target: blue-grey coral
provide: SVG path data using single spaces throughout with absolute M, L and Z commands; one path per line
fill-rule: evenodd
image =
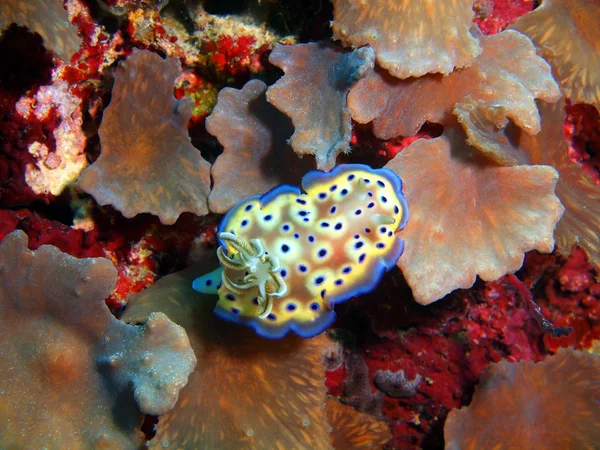
M 17 231 L 5 237 L 0 245 L 0 322 L 5 336 L 0 352 L 0 378 L 3 388 L 0 392 L 0 446 L 4 448 L 89 448 L 103 446 L 135 450 L 142 442 L 141 426 L 144 413 L 157 414 L 171 408 L 196 361 L 184 331 L 161 314 L 150 317 L 144 326 L 138 327 L 127 325 L 113 317 L 104 303 L 116 282 L 117 271 L 109 260 L 102 258 L 77 259 L 51 246 L 43 246 L 35 251 L 27 250 L 27 238 L 23 232 Z M 177 364 L 171 364 L 170 358 L 178 359 Z

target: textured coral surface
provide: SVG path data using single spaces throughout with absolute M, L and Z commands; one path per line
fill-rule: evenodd
M 378 0 L 371 2 L 359 0 L 334 0 L 334 20 L 332 24 L 335 39 L 340 39 L 345 45 L 357 47 L 369 45 L 375 49 L 378 64 L 398 78 L 406 78 L 436 72 L 447 74 L 455 68 L 468 66 L 481 51 L 479 44 L 469 31 L 473 14 L 473 0 L 435 1 L 412 2 L 408 1 Z
M 68 62 L 75 51 L 79 50 L 80 42 L 76 27 L 69 23 L 69 17 L 67 11 L 63 8 L 61 0 L 34 0 L 30 1 L 4 0 L 0 6 L 0 32 L 12 23 L 25 26 L 41 35 L 44 40 L 46 47 L 53 51 L 63 59 Z
M 336 47 L 322 44 L 309 43 L 290 46 L 276 46 L 268 61 L 285 71 L 285 75 L 267 90 L 267 100 L 292 119 L 295 129 L 289 143 L 298 155 L 314 155 L 318 169 L 331 170 L 335 166 L 337 154 L 348 151 L 351 129 L 351 119 L 346 103 L 348 92 L 353 83 L 364 76 L 373 66 L 373 51 L 368 47 L 349 52 L 345 52 Z
M 558 177 L 556 171 L 548 166 L 527 166 L 499 167 L 482 159 L 475 150 L 462 143 L 460 135 L 446 131 L 440 138 L 415 141 L 385 166 L 396 172 L 406 183 L 406 196 L 411 208 L 411 217 L 402 235 L 407 243 L 405 253 L 398 264 L 412 289 L 418 303 L 427 304 L 440 298 L 456 288 L 467 288 L 473 285 L 477 275 L 485 280 L 492 281 L 521 267 L 525 252 L 534 249 L 544 252 L 551 252 L 554 246 L 553 231 L 564 210 L 554 191 Z
M 531 162 L 537 164 L 551 164 L 558 171 L 560 176 L 556 192 L 566 208 L 564 216 L 559 223 L 555 233 L 558 249 L 564 253 L 568 253 L 573 244 L 577 244 L 586 250 L 595 263 L 600 263 L 600 235 L 598 231 L 600 224 L 600 187 L 589 174 L 582 170 L 581 166 L 571 159 L 569 151 L 569 143 L 564 138 L 562 125 L 565 118 L 564 101 L 553 105 L 540 105 L 543 124 L 547 124 L 538 136 L 520 136 L 519 144 Z
M 332 429 L 332 444 L 334 449 L 343 449 L 354 450 L 380 448 L 392 438 L 387 422 L 379 421 L 372 416 L 358 412 L 354 409 L 332 398 L 328 398 L 326 404 L 327 417 Z
M 570 97 L 575 103 L 587 103 L 600 107 L 600 3 L 596 0 L 544 0 L 540 7 L 517 20 L 512 27 L 523 32 L 532 39 L 539 49 L 541 54 L 553 65 L 557 80 L 566 96 Z
M 328 373 L 327 386 L 332 394 L 341 397 L 343 401 L 371 413 L 382 414 L 389 420 L 394 438 L 385 448 L 443 448 L 442 430 L 447 411 L 469 404 L 474 387 L 482 371 L 491 362 L 539 361 L 563 346 L 587 347 L 600 336 L 600 291 L 594 278 L 598 274 L 578 251 L 566 260 L 559 257 L 542 255 L 532 252 L 528 256 L 523 270 L 519 274 L 525 281 L 509 276 L 494 282 L 477 284 L 473 289 L 455 292 L 442 301 L 426 307 L 415 304 L 399 271 L 393 271 L 373 293 L 337 308 L 340 319 L 334 332 L 353 353 L 345 355 L 346 363 L 342 367 Z M 386 370 L 396 372 L 403 370 L 408 381 L 423 377 L 413 396 L 399 398 L 384 395 L 374 384 L 375 374 Z M 572 325 L 573 333 L 555 338 L 545 335 L 534 317 L 528 299 L 530 289 L 543 311 L 556 325 Z M 361 369 L 352 359 L 357 358 L 366 363 L 366 370 Z
M 551 77 L 549 64 L 535 54 L 535 49 L 527 37 L 510 30 L 492 36 L 482 37 L 481 42 L 483 50 L 470 67 L 455 71 L 447 76 L 432 75 L 406 80 L 399 80 L 380 70 L 371 73 L 352 88 L 349 97 L 349 106 L 353 119 L 360 123 L 373 122 L 373 130 L 376 136 L 385 139 L 401 136 L 413 136 L 426 121 L 452 126 L 454 120 L 452 113 L 454 106 L 468 97 L 498 111 L 503 119 L 494 124 L 498 128 L 503 128 L 506 124 L 505 116 L 532 135 L 540 131 L 540 121 L 534 99 L 539 98 L 549 102 L 556 102 L 560 95 L 557 84 Z
M 207 131 L 216 137 L 225 148 L 210 170 L 214 185 L 209 197 L 209 207 L 212 212 L 226 213 L 239 201 L 249 196 L 263 193 L 280 184 L 298 185 L 304 173 L 314 167 L 314 162 L 307 158 L 299 159 L 288 145 L 288 141 L 293 132 L 293 127 L 287 117 L 266 101 L 265 94 L 268 85 L 259 80 L 251 80 L 240 90 L 225 88 L 220 92 L 217 103 L 212 113 L 206 120 Z
M 592 353 L 561 350 L 558 354 L 536 364 L 530 361 L 511 363 L 505 361 L 488 366 L 482 375 L 470 406 L 450 412 L 445 428 L 446 449 L 452 450 L 501 447 L 508 449 L 534 448 L 557 449 L 594 448 L 600 440 L 600 427 L 597 422 L 600 411 L 600 357 Z M 569 427 L 563 427 L 564 423 L 569 423 Z
M 139 429 L 142 419 L 131 396 L 119 399 L 119 391 L 110 389 L 97 366 L 97 358 L 107 355 L 103 347 L 95 349 L 90 345 L 97 335 L 119 339 L 121 325 L 110 314 L 103 302 L 115 284 L 116 271 L 110 261 L 100 258 L 78 260 L 50 246 L 45 246 L 34 252 L 27 250 L 27 239 L 23 232 L 16 232 L 5 238 L 0 247 L 0 274 L 3 281 L 1 291 L 2 328 L 6 335 L 0 353 L 0 378 L 5 385 L 0 394 L 0 443 L 5 448 L 46 447 L 64 447 L 87 448 L 99 445 L 107 445 L 122 448 L 135 448 L 143 442 Z M 120 409 L 114 415 L 111 410 L 116 401 Z

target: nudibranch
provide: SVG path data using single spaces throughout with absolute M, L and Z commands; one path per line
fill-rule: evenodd
M 373 169 L 366 165 L 348 164 L 336 166 L 331 172 L 312 171 L 305 175 L 302 182 L 303 194 L 298 187 L 287 185 L 278 186 L 267 193 L 242 200 L 227 213 L 218 229 L 219 246 L 217 253 L 222 268 L 194 280 L 193 289 L 205 293 L 218 292 L 219 299 L 214 312 L 224 319 L 250 326 L 260 335 L 269 338 L 281 338 L 290 330 L 302 337 L 312 337 L 324 330 L 335 321 L 334 305 L 374 289 L 385 271 L 393 267 L 404 250 L 404 241 L 395 234 L 408 222 L 408 212 L 400 178 L 389 169 Z

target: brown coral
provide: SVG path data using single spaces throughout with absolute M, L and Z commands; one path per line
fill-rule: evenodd
M 187 130 L 187 124 L 191 115 L 191 103 L 187 100 L 177 101 L 173 95 L 174 80 L 181 72 L 180 62 L 170 58 L 165 60 L 152 52 L 135 50 L 133 54 L 118 68 L 110 105 L 105 110 L 99 132 L 102 148 L 101 156 L 82 173 L 78 183 L 79 187 L 93 196 L 100 205 L 111 204 L 129 219 L 139 213 L 150 213 L 158 216 L 163 224 L 173 224 L 182 212 L 191 212 L 198 215 L 208 214 L 207 199 L 210 187 L 210 166 L 191 143 Z
M 216 137 L 224 148 L 211 169 L 214 186 L 209 196 L 209 208 L 212 212 L 225 213 L 239 201 L 249 196 L 264 193 L 276 186 L 285 183 L 299 185 L 303 174 L 314 167 L 314 161 L 308 158 L 299 159 L 289 146 L 288 141 L 293 132 L 292 125 L 287 117 L 266 101 L 265 92 L 267 88 L 266 84 L 259 80 L 251 80 L 242 89 L 224 88 L 219 92 L 218 101 L 212 113 L 206 120 L 206 130 Z
M 17 0 L 3 0 L 0 4 L 0 32 L 13 23 L 25 26 L 42 36 L 45 46 L 56 53 L 63 60 L 68 63 L 72 55 L 80 48 L 80 40 L 76 28 L 69 23 L 69 17 L 67 12 L 63 7 L 61 0 L 31 0 L 27 1 Z
M 483 158 L 477 150 L 465 144 L 462 133 L 447 128 L 440 138 L 417 140 L 386 165 L 403 179 L 406 199 L 411 209 L 411 217 L 401 235 L 407 244 L 398 264 L 412 289 L 414 297 L 419 303 L 428 304 L 459 288 L 468 288 L 473 284 L 477 275 L 486 280 L 494 280 L 505 274 L 518 270 L 522 265 L 524 252 L 534 249 L 543 252 L 551 252 L 554 246 L 553 231 L 564 210 L 554 191 L 558 175 L 551 166 L 524 166 L 500 167 Z
M 413 1 L 377 0 L 373 1 L 357 0 L 333 0 L 334 8 L 334 20 L 332 24 L 335 39 L 340 39 L 344 45 L 355 47 L 369 45 L 375 49 L 378 64 L 397 78 L 417 77 L 433 72 L 445 74 L 452 72 L 454 68 L 468 66 L 481 51 L 477 41 L 469 32 L 473 15 L 473 0 L 435 1 L 431 0 Z
M 600 2 L 596 0 L 544 0 L 541 6 L 517 20 L 512 26 L 530 37 L 539 49 L 541 55 L 547 59 L 552 65 L 563 92 L 575 102 L 580 102 L 592 104 L 600 108 Z
M 569 144 L 564 138 L 562 125 L 565 118 L 564 101 L 552 105 L 540 104 L 540 110 L 542 117 L 542 131 L 536 136 L 519 135 L 518 145 L 526 155 L 529 161 L 534 164 L 548 164 L 556 168 L 560 176 L 556 189 L 556 193 L 565 207 L 565 214 L 558 224 L 556 229 L 555 236 L 557 247 L 563 254 L 569 254 L 573 245 L 577 244 L 586 250 L 590 258 L 596 265 L 600 265 L 600 187 L 575 163 L 569 158 Z
M 600 401 L 600 357 L 590 353 L 571 350 L 561 350 L 558 354 L 538 363 L 527 361 L 516 363 L 503 362 L 490 365 L 484 370 L 469 407 L 449 412 L 445 427 L 446 450 L 500 448 L 510 450 L 529 448 L 550 449 L 595 449 L 600 441 Z
M 332 429 L 331 438 L 334 450 L 343 450 L 379 449 L 384 447 L 387 442 L 391 440 L 392 436 L 387 423 L 376 419 L 368 414 L 358 412 L 349 406 L 345 405 L 333 398 L 328 398 L 326 402 L 326 407 L 327 417 Z
M 330 448 L 329 430 L 323 406 L 325 393 L 324 376 L 322 361 L 326 340 L 324 335 L 308 340 L 291 337 L 277 341 L 263 340 L 251 330 L 222 321 L 213 315 L 216 297 L 198 294 L 191 287 L 194 278 L 216 267 L 216 263 L 189 269 L 164 277 L 152 287 L 129 298 L 129 304 L 123 319 L 134 322 L 143 321 L 151 311 L 161 311 L 188 330 L 191 342 L 199 361 L 197 370 L 191 375 L 188 388 L 182 391 L 180 400 L 174 409 L 161 417 L 157 427 L 157 434 L 150 445 L 159 448 L 217 448 L 221 449 Z
M 376 136 L 385 139 L 401 136 L 413 136 L 426 121 L 447 125 L 456 123 L 452 114 L 454 106 L 468 97 L 479 104 L 495 111 L 495 127 L 502 128 L 509 119 L 532 135 L 540 131 L 540 120 L 535 101 L 536 97 L 548 102 L 556 102 L 560 95 L 558 86 L 551 76 L 549 64 L 535 54 L 535 49 L 528 37 L 510 30 L 497 34 L 480 38 L 483 51 L 471 67 L 455 71 L 447 76 L 431 75 L 409 80 L 398 80 L 379 70 L 358 81 L 348 96 L 348 105 L 354 120 L 360 123 L 373 122 L 373 130 Z
M 352 128 L 350 115 L 346 103 L 348 92 L 353 83 L 372 69 L 374 57 L 371 48 L 363 48 L 351 52 L 347 52 L 333 46 L 322 44 L 311 43 L 288 46 L 277 45 L 270 56 L 269 61 L 283 70 L 286 74 L 267 90 L 268 101 L 291 118 L 296 130 L 289 141 L 295 152 L 301 155 L 314 155 L 319 169 L 330 170 L 334 167 L 338 154 L 348 151 Z
M 109 260 L 102 258 L 78 259 L 63 253 L 53 246 L 43 246 L 34 252 L 27 249 L 27 238 L 23 232 L 17 231 L 5 237 L 0 246 L 0 303 L 3 343 L 0 352 L 0 378 L 3 388 L 0 392 L 0 446 L 4 448 L 90 448 L 104 445 L 113 448 L 136 448 L 143 442 L 139 429 L 143 417 L 136 406 L 132 390 L 143 412 L 157 414 L 172 406 L 193 365 L 194 357 L 184 332 L 163 315 L 152 315 L 144 327 L 129 326 L 112 317 L 104 302 L 116 283 L 116 270 Z M 173 365 L 169 358 L 181 360 Z

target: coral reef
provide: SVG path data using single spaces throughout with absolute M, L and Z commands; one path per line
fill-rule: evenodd
M 594 278 L 598 274 L 584 259 L 580 250 L 565 261 L 560 257 L 529 253 L 523 270 L 518 273 L 525 283 L 510 275 L 495 282 L 479 283 L 469 291 L 456 291 L 444 300 L 425 307 L 414 303 L 408 286 L 397 269 L 388 274 L 376 290 L 352 302 L 341 305 L 337 310 L 339 319 L 332 333 L 347 347 L 344 366 L 327 374 L 328 391 L 352 406 L 367 407 L 372 414 L 382 414 L 389 420 L 394 438 L 387 448 L 443 448 L 442 429 L 447 412 L 468 403 L 481 372 L 490 362 L 509 361 L 539 361 L 560 347 L 569 346 L 588 348 L 600 333 L 598 310 L 600 298 Z M 402 370 L 409 381 L 420 375 L 422 379 L 412 397 L 395 398 L 385 395 L 375 387 L 374 378 L 379 371 L 397 372 Z M 545 315 L 558 325 L 571 325 L 574 331 L 569 335 L 555 338 L 544 333 L 530 309 L 526 297 L 530 289 Z
M 551 75 L 549 65 L 535 54 L 535 48 L 524 35 L 509 30 L 495 35 L 481 37 L 482 52 L 470 67 L 452 72 L 447 76 L 433 75 L 407 80 L 398 80 L 379 70 L 372 72 L 362 80 L 358 81 L 349 94 L 348 103 L 353 119 L 360 123 L 373 122 L 373 133 L 381 139 L 414 135 L 426 121 L 450 126 L 455 124 L 453 109 L 468 97 L 482 106 L 484 110 L 492 109 L 499 118 L 493 123 L 498 129 L 505 128 L 508 118 L 531 135 L 540 131 L 540 119 L 534 99 L 540 99 L 552 103 L 557 101 L 560 95 L 558 87 Z
M 103 302 L 116 282 L 116 269 L 104 258 L 76 259 L 50 246 L 43 246 L 34 252 L 27 249 L 27 237 L 19 231 L 6 236 L 0 245 L 0 257 L 2 328 L 7 334 L 0 356 L 0 378 L 5 386 L 0 394 L 2 425 L 0 442 L 7 447 L 21 446 L 58 447 L 75 445 L 79 448 L 102 445 L 134 449 L 142 443 L 141 431 L 142 412 L 155 414 L 171 409 L 196 361 L 184 331 L 162 314 L 151 315 L 143 327 L 133 327 L 120 322 L 111 315 Z M 175 358 L 180 361 L 173 365 L 170 358 Z
M 503 30 L 508 25 L 524 14 L 530 11 L 534 8 L 535 4 L 534 0 L 475 0 L 473 7 L 475 14 L 473 21 L 482 32 L 487 35 L 497 33 Z
M 366 414 L 360 413 L 348 406 L 332 398 L 327 398 L 326 405 L 327 418 L 332 428 L 332 434 L 331 438 L 333 448 L 337 450 L 347 449 L 352 450 L 382 448 L 392 437 L 387 423 L 380 421 Z
M 406 183 L 406 197 L 411 206 L 411 219 L 402 235 L 408 244 L 404 256 L 397 262 L 412 289 L 415 300 L 423 304 L 431 303 L 455 289 L 472 287 L 477 275 L 485 280 L 492 281 L 521 267 L 525 252 L 535 249 L 547 253 L 552 251 L 554 246 L 553 229 L 565 210 L 554 193 L 558 177 L 556 171 L 548 166 L 526 166 L 500 167 L 482 159 L 476 150 L 465 144 L 460 134 L 448 130 L 439 138 L 415 141 L 385 166 L 396 172 Z M 458 260 L 460 269 L 455 268 Z
M 373 378 L 373 382 L 378 389 L 382 391 L 387 395 L 395 398 L 406 397 L 410 397 L 416 394 L 418 386 L 422 380 L 422 376 L 418 374 L 414 379 L 408 380 L 403 370 L 402 369 L 396 372 L 388 370 L 382 371 L 378 371 Z
M 60 195 L 67 186 L 74 183 L 78 179 L 81 172 L 88 164 L 84 151 L 86 140 L 82 127 L 82 121 L 81 99 L 72 93 L 67 82 L 57 78 L 51 86 L 42 86 L 33 97 L 23 96 L 17 103 L 15 109 L 24 121 L 29 121 L 33 115 L 40 122 L 51 120 L 56 127 L 53 132 L 54 147 L 52 152 L 45 143 L 36 140 L 29 145 L 28 151 L 36 160 L 35 164 L 28 164 L 25 171 L 25 180 L 35 194 L 51 194 L 55 196 Z
M 285 183 L 296 185 L 300 184 L 302 176 L 315 165 L 307 158 L 299 160 L 292 151 L 287 142 L 293 131 L 292 125 L 284 115 L 266 101 L 265 93 L 268 85 L 259 80 L 251 80 L 240 90 L 225 88 L 220 91 L 217 103 L 212 113 L 206 120 L 206 130 L 216 137 L 224 148 L 211 169 L 211 174 L 214 184 L 209 196 L 209 207 L 212 212 L 226 213 L 238 202 L 250 195 L 254 195 L 266 192 L 278 185 Z
M 191 115 L 191 104 L 185 100 L 176 100 L 173 93 L 175 79 L 180 73 L 180 64 L 174 59 L 164 60 L 157 55 L 149 52 L 136 50 L 118 69 L 110 106 L 105 109 L 99 133 L 103 151 L 98 159 L 80 175 L 78 186 L 92 195 L 100 205 L 111 204 L 128 218 L 140 213 L 156 214 L 164 224 L 173 224 L 182 212 L 192 212 L 198 215 L 208 214 L 207 199 L 210 187 L 210 166 L 191 143 L 186 127 Z
M 536 364 L 529 361 L 510 363 L 505 361 L 488 366 L 482 374 L 471 403 L 468 407 L 450 412 L 445 427 L 446 449 L 483 448 L 501 447 L 508 449 L 531 448 L 559 449 L 572 448 L 593 448 L 600 440 L 600 426 L 597 421 L 600 410 L 600 405 L 597 400 L 600 395 L 600 357 L 591 353 L 562 350 L 556 355 Z
M 565 207 L 565 215 L 558 224 L 555 234 L 558 250 L 564 253 L 569 253 L 574 244 L 578 244 L 587 251 L 590 257 L 596 264 L 600 264 L 600 239 L 598 231 L 600 224 L 600 189 L 590 176 L 583 171 L 580 166 L 572 161 L 569 154 L 569 143 L 564 138 L 562 125 L 565 119 L 564 101 L 553 105 L 540 105 L 542 120 L 545 125 L 540 133 L 536 136 L 519 136 L 519 146 L 531 162 L 535 164 L 549 164 L 556 168 L 560 176 L 556 189 L 556 193 Z
M 439 449 L 458 441 L 443 432 L 470 414 L 480 425 L 494 419 L 493 400 L 484 399 L 484 386 L 501 368 L 511 374 L 540 371 L 565 357 L 561 347 L 597 352 L 600 339 L 599 226 L 598 1 L 566 0 L 349 1 L 83 0 L 9 2 L 0 5 L 0 250 L 3 346 L 0 350 L 0 447 L 243 448 L 332 448 Z M 547 389 L 553 396 L 532 431 L 560 428 L 551 412 L 555 406 L 577 414 L 578 393 Z M 494 409 L 537 407 L 532 389 Z M 585 374 L 569 361 L 551 374 L 567 379 Z M 462 436 L 475 441 L 488 431 L 502 431 L 498 421 Z M 403 231 L 407 210 L 394 180 L 401 174 L 411 217 Z M 505 377 L 504 388 L 489 388 L 488 393 L 519 392 L 528 382 L 515 386 Z M 514 425 L 508 435 L 527 441 Z M 347 180 L 349 166 L 362 176 Z

